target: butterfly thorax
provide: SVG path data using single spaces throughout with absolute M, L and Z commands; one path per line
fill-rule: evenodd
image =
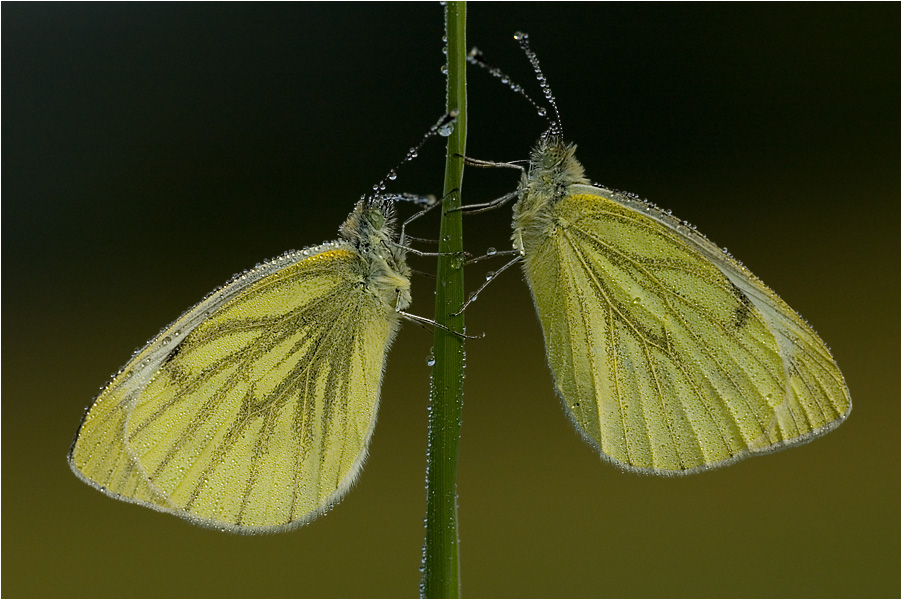
M 548 228 L 554 226 L 552 207 L 565 197 L 569 186 L 576 184 L 589 184 L 589 180 L 584 176 L 584 168 L 575 157 L 576 146 L 572 144 L 565 144 L 557 137 L 549 136 L 543 138 L 532 152 L 528 170 L 522 177 L 518 192 L 519 198 L 513 209 L 513 245 L 522 252 L 528 252 L 527 245 L 547 233 Z
M 370 201 L 360 201 L 340 229 L 341 237 L 356 248 L 364 263 L 364 284 L 366 289 L 392 310 L 404 310 L 409 306 L 411 301 L 409 276 L 410 270 L 406 263 L 405 251 L 394 242 L 395 231 L 392 205 L 389 201 L 381 202 L 377 199 Z

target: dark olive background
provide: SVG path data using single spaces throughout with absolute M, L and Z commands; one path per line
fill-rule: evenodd
M 253 537 L 227 535 L 103 496 L 72 476 L 64 458 L 85 406 L 136 347 L 234 273 L 282 252 L 331 239 L 356 199 L 386 174 L 443 112 L 442 10 L 438 4 L 4 4 L 2 12 L 3 322 L 3 596 L 412 596 L 417 590 L 423 531 L 429 332 L 405 324 L 390 355 L 370 457 L 356 485 L 333 512 L 291 533 Z M 468 39 L 537 96 L 535 81 L 511 34 L 527 30 L 558 98 L 564 124 L 591 179 L 650 198 L 724 245 L 808 319 L 829 344 L 848 381 L 855 407 L 847 423 L 815 443 L 686 479 L 627 475 L 604 463 L 578 438 L 553 393 L 537 320 L 521 276 L 512 271 L 491 286 L 467 313 L 469 330 L 488 337 L 469 344 L 459 477 L 462 590 L 468 596 L 898 596 L 900 555 L 899 166 L 899 5 L 589 5 L 471 4 Z M 469 155 L 496 160 L 524 159 L 544 125 L 529 106 L 480 71 L 471 71 Z M 435 141 L 393 186 L 396 191 L 440 192 L 443 148 Z M 509 247 L 509 210 L 467 218 L 465 236 L 470 250 Z M 482 202 L 514 188 L 516 173 L 470 169 L 465 176 L 464 201 Z M 414 281 L 415 313 L 431 315 L 431 279 Z M 471 290 L 492 266 L 484 263 L 468 271 Z M 417 226 L 420 236 L 435 236 L 435 220 Z M 417 269 L 432 271 L 431 260 L 411 259 Z

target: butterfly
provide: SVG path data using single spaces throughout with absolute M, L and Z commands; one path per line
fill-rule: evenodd
M 743 265 L 686 224 L 639 198 L 591 184 L 575 155 L 576 147 L 564 141 L 556 106 L 525 34 L 517 34 L 557 117 L 535 147 L 516 193 L 500 200 L 514 199 L 512 240 L 540 320 L 556 392 L 583 438 L 608 460 L 627 470 L 664 475 L 692 473 L 721 466 L 751 455 L 770 452 L 808 441 L 837 427 L 851 412 L 850 396 L 843 377 L 826 345 L 805 321 Z
M 326 511 L 345 494 L 361 470 L 374 426 L 386 356 L 403 319 L 444 327 L 430 320 L 405 312 L 411 301 L 407 252 L 432 256 L 405 246 L 404 226 L 439 205 L 432 196 L 384 193 L 386 181 L 396 177 L 394 168 L 370 196 L 362 197 L 340 229 L 338 240 L 282 255 L 234 278 L 170 324 L 135 354 L 87 409 L 67 457 L 76 476 L 112 497 L 178 516 L 199 525 L 237 533 L 281 531 L 300 526 Z M 410 161 L 430 137 L 451 135 L 457 111 L 443 116 L 400 164 Z M 395 201 L 411 202 L 426 207 L 405 221 L 398 236 L 394 216 Z
M 311 520 L 341 498 L 360 471 L 373 429 L 387 352 L 399 328 L 402 311 L 410 304 L 410 273 L 403 248 L 394 243 L 393 200 L 377 196 L 359 201 L 341 228 L 339 240 L 289 253 L 241 274 L 181 316 L 135 354 L 97 398 L 84 417 L 69 454 L 70 467 L 82 479 L 110 496 L 176 515 L 200 525 L 246 533 L 292 528 Z

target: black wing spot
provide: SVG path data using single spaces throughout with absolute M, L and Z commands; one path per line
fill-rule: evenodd
M 739 301 L 739 305 L 734 310 L 734 317 L 733 324 L 738 329 L 743 327 L 748 321 L 751 315 L 753 306 L 751 301 L 748 297 L 738 286 L 731 282 L 733 296 Z
M 163 361 L 158 372 L 164 373 L 168 376 L 171 383 L 178 386 L 186 385 L 189 379 L 189 373 L 177 360 L 183 348 L 183 344 L 179 343 L 172 349 Z
M 166 365 L 172 361 L 178 356 L 181 351 L 183 346 L 183 342 L 180 342 L 172 349 L 163 361 L 163 365 Z

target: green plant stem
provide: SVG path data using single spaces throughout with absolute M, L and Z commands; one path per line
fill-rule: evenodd
M 458 598 L 460 590 L 456 482 L 461 421 L 464 365 L 464 338 L 436 326 L 433 351 L 435 361 L 431 376 L 427 466 L 426 530 L 420 592 L 423 598 Z M 460 206 L 466 136 L 466 73 L 465 2 L 446 2 L 445 7 L 445 25 L 447 45 L 447 111 L 457 111 L 455 127 L 448 141 L 445 172 L 437 277 L 435 318 L 438 323 L 454 331 L 462 332 L 464 325 L 463 315 L 451 316 L 462 306 L 464 297 L 463 261 L 459 254 L 463 250 L 461 212 L 454 209 Z

